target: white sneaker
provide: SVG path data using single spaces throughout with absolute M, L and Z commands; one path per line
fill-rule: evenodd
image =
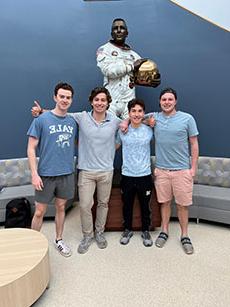
M 71 249 L 66 245 L 62 239 L 58 240 L 57 243 L 55 239 L 54 244 L 54 245 L 56 249 L 60 252 L 60 254 L 66 257 L 68 257 L 72 255 Z

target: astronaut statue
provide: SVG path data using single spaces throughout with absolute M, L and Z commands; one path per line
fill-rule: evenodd
M 131 86 L 130 88 L 130 77 L 133 72 L 135 67 L 137 68 L 143 62 L 138 54 L 131 49 L 125 42 L 126 38 L 128 35 L 128 31 L 126 23 L 123 19 L 119 18 L 114 20 L 113 21 L 111 31 L 112 39 L 97 50 L 97 65 L 103 73 L 104 77 L 104 85 L 109 91 L 111 95 L 112 99 L 109 109 L 109 111 L 121 118 L 124 119 L 128 117 L 128 112 L 127 105 L 129 101 L 135 97 L 135 87 Z

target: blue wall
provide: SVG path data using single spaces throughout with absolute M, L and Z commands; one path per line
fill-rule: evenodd
M 196 119 L 200 133 L 200 154 L 214 156 L 229 156 L 230 145 L 228 128 L 230 109 L 229 95 L 230 45 L 230 34 L 187 12 L 166 0 L 132 0 L 101 2 L 85 2 L 81 0 L 19 0 L 2 0 L 0 14 L 0 72 L 1 102 L 0 125 L 1 136 L 0 159 L 22 157 L 26 156 L 26 147 L 27 141 L 26 132 L 32 120 L 30 110 L 34 99 L 38 99 L 48 108 L 53 107 L 52 93 L 54 85 L 61 80 L 69 82 L 73 85 L 76 91 L 75 99 L 71 111 L 79 111 L 89 108 L 88 95 L 92 88 L 102 83 L 102 76 L 96 65 L 95 57 L 96 49 L 110 38 L 110 31 L 111 21 L 118 16 L 126 19 L 129 29 L 128 43 L 142 56 L 151 58 L 157 62 L 162 76 L 162 85 L 156 89 L 138 87 L 137 96 L 144 98 L 147 105 L 147 111 L 158 110 L 158 96 L 161 89 L 166 86 L 171 86 L 177 89 L 179 95 L 178 104 L 179 109 L 192 113 Z

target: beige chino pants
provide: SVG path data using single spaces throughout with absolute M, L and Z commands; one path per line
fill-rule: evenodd
M 103 172 L 94 172 L 81 170 L 79 174 L 78 185 L 79 190 L 80 210 L 80 214 L 82 227 L 82 231 L 84 236 L 93 236 L 93 219 L 91 210 L 94 203 L 93 195 L 96 187 L 97 191 L 97 206 L 96 215 L 95 228 L 97 232 L 103 232 L 104 230 L 107 217 L 108 209 L 108 202 L 110 197 L 112 182 L 113 175 L 113 171 Z

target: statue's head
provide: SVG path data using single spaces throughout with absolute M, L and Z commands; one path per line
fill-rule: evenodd
M 119 45 L 123 45 L 125 42 L 126 38 L 128 35 L 128 29 L 125 20 L 120 18 L 117 18 L 113 20 L 111 30 L 111 35 L 113 39 L 114 42 Z

